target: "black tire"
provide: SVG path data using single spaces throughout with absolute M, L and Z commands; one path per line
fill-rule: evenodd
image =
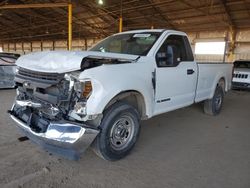
M 214 116 L 219 114 L 221 110 L 224 98 L 224 92 L 221 86 L 217 86 L 213 97 L 212 99 L 207 99 L 209 100 L 204 101 L 204 112 L 207 114 L 212 115 Z
M 111 106 L 106 110 L 105 110 L 103 118 L 100 127 L 101 131 L 93 143 L 92 147 L 95 153 L 102 158 L 106 160 L 113 161 L 123 158 L 128 155 L 134 146 L 138 138 L 140 130 L 140 121 L 139 114 L 135 108 L 128 104 L 121 102 L 117 102 Z

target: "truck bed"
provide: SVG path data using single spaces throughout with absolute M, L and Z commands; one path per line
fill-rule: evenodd
M 199 102 L 209 98 L 212 98 L 217 82 L 220 78 L 224 79 L 225 83 L 225 91 L 228 91 L 231 87 L 232 74 L 232 70 L 233 64 L 228 63 L 214 62 L 197 62 L 198 70 L 198 75 L 197 88 L 196 93 L 195 102 Z

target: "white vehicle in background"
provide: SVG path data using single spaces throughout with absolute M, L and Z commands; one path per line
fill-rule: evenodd
M 153 30 L 138 30 L 125 32 L 113 35 L 102 41 L 88 51 L 83 52 L 63 51 L 39 52 L 23 56 L 17 61 L 18 69 L 15 79 L 17 87 L 17 96 L 12 108 L 9 112 L 12 118 L 28 137 L 46 149 L 66 156 L 75 159 L 92 143 L 92 147 L 97 154 L 107 160 L 117 160 L 123 158 L 130 152 L 137 141 L 140 129 L 140 120 L 144 120 L 160 114 L 188 106 L 194 103 L 204 101 L 204 112 L 214 116 L 220 113 L 222 106 L 224 95 L 231 87 L 232 69 L 232 64 L 196 63 L 186 34 L 178 31 L 159 29 Z
M 232 88 L 235 89 L 250 89 L 250 61 L 244 60 L 234 61 L 234 70 L 232 84 Z
M 15 87 L 14 76 L 15 78 L 16 67 L 15 63 L 19 56 L 20 56 L 19 54 L 7 53 L 0 53 L 0 88 L 13 88 Z

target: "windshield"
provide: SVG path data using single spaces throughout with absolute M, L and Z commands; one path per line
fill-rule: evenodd
M 161 34 L 160 32 L 146 32 L 142 33 L 134 33 L 115 35 L 111 36 L 105 39 L 89 50 L 92 51 L 108 52 L 115 53 L 128 54 L 144 56 L 147 55 L 147 54 L 158 38 Z
M 241 61 L 237 61 L 234 63 L 234 67 L 237 68 L 245 68 L 250 69 L 250 61 L 245 61 L 239 62 Z

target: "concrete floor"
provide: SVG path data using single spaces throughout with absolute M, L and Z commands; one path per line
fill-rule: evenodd
M 15 90 L 0 90 L 0 187 L 91 187 L 96 188 L 109 187 L 122 187 L 131 188 L 135 187 L 184 188 L 250 188 L 250 92 L 231 91 L 226 97 L 222 113 L 216 117 L 204 115 L 200 104 L 161 115 L 142 123 L 141 135 L 137 144 L 132 153 L 124 159 L 116 162 L 108 162 L 99 158 L 90 150 L 87 151 L 80 161 L 70 161 L 50 154 L 44 151 L 29 141 L 20 142 L 16 139 L 22 136 L 18 131 L 6 113 L 6 110 L 10 108 L 12 102 L 15 94 Z

